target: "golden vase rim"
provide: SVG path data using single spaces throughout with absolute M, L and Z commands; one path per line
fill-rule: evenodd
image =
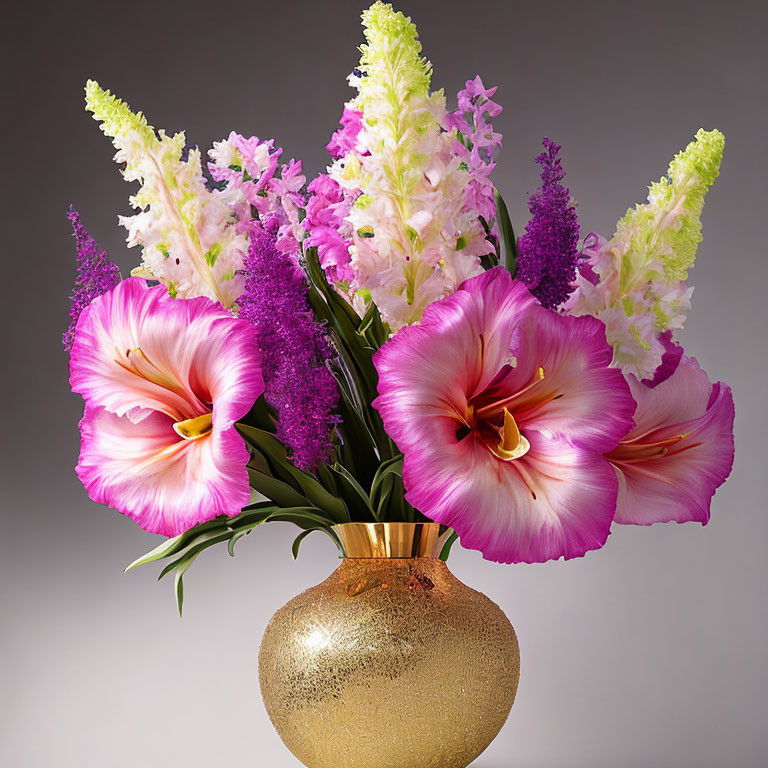
M 346 523 L 334 525 L 332 529 L 340 541 L 343 558 L 412 558 L 416 557 L 439 558 L 452 533 L 452 528 L 435 523 L 376 522 L 372 523 Z

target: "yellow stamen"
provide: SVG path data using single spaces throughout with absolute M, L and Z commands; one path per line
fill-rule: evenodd
M 501 444 L 502 450 L 510 452 L 516 450 L 520 443 L 521 436 L 515 420 L 511 413 L 505 407 L 504 412 L 504 423 Z
M 504 424 L 500 434 L 501 439 L 498 446 L 489 446 L 494 454 L 499 458 L 506 461 L 513 460 L 521 457 L 529 451 L 530 447 L 529 441 L 521 434 L 513 416 L 505 407 L 504 410 Z
M 512 403 L 544 380 L 545 376 L 545 371 L 542 366 L 538 366 L 533 379 L 530 383 L 518 391 L 509 396 L 497 401 L 484 406 L 477 410 L 477 416 L 482 419 L 499 413 L 503 407 L 506 411 L 506 406 Z M 552 399 L 551 396 L 546 399 Z
M 188 440 L 194 440 L 202 437 L 209 433 L 212 429 L 212 413 L 209 412 L 193 418 L 173 423 L 173 427 L 177 434 Z
M 679 452 L 677 445 L 688 437 L 691 433 L 682 433 L 650 443 L 645 443 L 639 440 L 622 441 L 608 456 L 613 460 L 626 464 L 639 463 L 661 458 L 673 453 Z

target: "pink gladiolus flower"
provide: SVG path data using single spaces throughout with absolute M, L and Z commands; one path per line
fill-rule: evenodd
M 502 562 L 535 562 L 580 556 L 605 544 L 615 512 L 618 481 L 605 456 L 631 428 L 635 405 L 621 371 L 609 367 L 612 356 L 602 323 L 591 317 L 567 317 L 542 308 L 522 284 L 498 267 L 465 282 L 457 292 L 427 307 L 421 324 L 402 328 L 373 358 L 379 374 L 379 397 L 374 401 L 387 430 L 404 454 L 404 482 L 409 502 L 433 520 L 454 527 L 466 547 L 479 549 L 485 557 Z
M 633 396 L 637 403 L 635 418 L 636 425 L 606 458 L 614 465 L 619 481 L 616 523 L 649 525 L 658 522 L 708 522 L 711 496 L 730 474 L 734 458 L 734 402 L 730 387 L 720 382 L 712 384 L 695 359 L 683 356 L 673 375 L 652 389 L 632 376 L 628 377 Z
M 233 424 L 246 414 L 263 390 L 255 329 L 246 321 L 235 319 L 222 307 L 206 298 L 172 299 L 163 285 L 149 288 L 143 280 L 132 277 L 92 302 L 80 317 L 71 354 L 70 379 L 72 390 L 83 395 L 87 405 L 80 425 L 82 440 L 77 472 L 93 501 L 110 505 L 135 520 L 146 531 L 172 536 L 221 514 L 236 515 L 249 500 L 250 492 L 246 468 L 249 453 Z

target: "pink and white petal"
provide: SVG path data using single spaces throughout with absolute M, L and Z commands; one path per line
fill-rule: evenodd
M 709 520 L 711 499 L 718 487 L 726 480 L 732 469 L 734 458 L 734 401 L 730 388 L 719 382 L 712 386 L 704 413 L 690 420 L 665 425 L 657 434 L 687 434 L 685 438 L 672 448 L 670 454 L 646 461 L 632 463 L 614 462 L 619 484 L 616 523 L 646 525 L 661 522 L 699 522 L 705 525 Z M 681 411 L 688 412 L 686 396 L 691 395 L 690 382 L 683 373 L 680 390 L 672 390 L 683 364 L 669 380 L 649 392 L 655 393 L 667 386 L 669 400 L 679 400 Z M 642 411 L 649 405 L 645 398 L 639 398 L 638 405 L 641 421 L 645 415 Z M 657 423 L 656 416 L 648 415 L 647 422 Z M 659 399 L 651 397 L 652 404 L 659 404 Z
M 496 267 L 463 283 L 460 290 L 472 296 L 471 312 L 466 320 L 472 327 L 474 344 L 478 347 L 479 337 L 482 334 L 482 375 L 469 395 L 486 388 L 502 367 L 509 363 L 511 356 L 516 355 L 518 330 L 522 319 L 539 307 L 538 302 L 521 281 L 512 279 L 507 270 L 502 267 Z
M 189 364 L 188 376 L 193 391 L 202 393 L 201 397 L 207 396 L 205 401 L 213 404 L 214 427 L 225 429 L 244 416 L 264 390 L 264 383 L 261 371 L 258 338 L 253 326 L 246 321 L 229 317 L 220 319 L 212 323 L 205 338 L 201 339 Z
M 456 530 L 464 547 L 481 550 L 484 558 L 500 562 L 543 562 L 550 559 L 578 557 L 603 546 L 609 534 L 616 504 L 617 482 L 610 464 L 598 454 L 563 441 L 556 441 L 531 432 L 531 449 L 525 457 L 511 462 L 503 462 L 491 456 L 485 446 L 471 436 L 460 442 L 417 453 L 406 454 L 403 475 L 408 501 L 427 516 Z
M 421 324 L 404 327 L 375 354 L 374 363 L 379 374 L 379 395 L 373 405 L 381 412 L 390 435 L 401 449 L 417 445 L 421 439 L 422 421 L 413 418 L 414 410 L 425 409 L 425 416 L 464 413 L 468 395 L 492 379 L 509 359 L 514 341 L 515 329 L 523 312 L 536 302 L 521 283 L 513 282 L 507 271 L 499 268 L 491 270 L 464 283 L 461 290 L 427 307 Z
M 189 401 L 205 405 L 213 403 L 221 411 L 225 408 L 233 411 L 229 417 L 232 422 L 244 415 L 264 389 L 260 369 L 260 360 L 256 329 L 245 320 L 235 318 L 217 303 L 204 297 L 189 299 L 172 299 L 164 289 L 154 297 L 150 323 L 145 322 L 141 337 L 142 349 L 163 374 L 178 384 Z
M 536 429 L 568 434 L 569 440 L 602 452 L 611 450 L 632 427 L 635 404 L 626 381 L 620 370 L 610 367 L 612 352 L 605 338 L 605 329 L 600 321 L 590 316 L 576 317 L 560 315 L 537 305 L 527 313 L 521 324 L 520 344 L 517 364 L 498 387 L 515 392 L 537 380 L 537 368 L 543 368 L 544 378 L 519 397 L 515 398 L 511 407 L 521 429 L 525 430 L 526 424 L 535 424 Z
M 671 329 L 668 329 L 659 334 L 658 340 L 664 348 L 660 365 L 654 372 L 653 376 L 642 380 L 642 383 L 652 388 L 667 380 L 676 370 L 683 356 L 684 352 L 682 346 L 672 339 L 673 334 Z
M 248 449 L 233 429 L 192 441 L 182 440 L 173 430 L 173 420 L 163 413 L 153 412 L 139 423 L 116 415 L 101 407 L 86 404 L 85 414 L 80 424 L 82 439 L 80 458 L 76 471 L 93 501 L 109 505 L 132 518 L 145 530 L 168 536 L 174 536 L 193 526 L 222 514 L 236 515 L 249 500 L 250 492 L 245 466 L 248 460 Z
M 447 299 L 430 306 L 425 321 L 420 324 L 404 327 L 374 355 L 374 363 L 379 375 L 378 389 L 380 394 L 373 404 L 380 412 L 390 435 L 401 450 L 418 444 L 422 430 L 432 417 L 462 412 L 466 406 L 466 392 L 474 383 L 481 371 L 478 337 L 466 319 L 471 307 L 471 298 L 464 292 L 458 291 Z
M 633 397 L 638 405 L 634 416 L 635 427 L 626 438 L 632 440 L 660 429 L 664 435 L 677 434 L 676 424 L 700 417 L 706 409 L 712 390 L 712 385 L 706 372 L 701 369 L 695 358 L 683 356 L 672 376 L 654 387 L 650 387 L 640 382 L 633 376 L 627 377 Z
M 592 318 L 568 318 L 540 308 L 522 284 L 512 281 L 504 270 L 493 270 L 466 282 L 458 292 L 429 306 L 420 325 L 405 328 L 383 346 L 374 359 L 379 376 L 379 396 L 375 401 L 388 433 L 404 453 L 404 482 L 407 500 L 428 517 L 455 528 L 465 546 L 480 549 L 485 557 L 504 562 L 540 562 L 558 557 L 572 558 L 603 545 L 609 533 L 616 506 L 617 482 L 613 468 L 601 453 L 613 447 L 631 426 L 635 405 L 621 371 L 607 369 L 612 357 L 600 322 Z M 484 412 L 495 415 L 508 399 L 513 416 L 518 420 L 517 393 L 531 383 L 539 365 L 549 367 L 545 382 L 554 390 L 531 396 L 518 423 L 532 447 L 526 455 L 508 463 L 491 454 L 477 425 Z M 576 355 L 578 364 L 569 366 L 568 354 Z M 473 397 L 471 413 L 467 408 L 468 399 Z M 566 406 L 556 404 L 567 396 Z
M 236 320 L 219 305 L 206 298 L 172 299 L 163 285 L 147 288 L 143 280 L 132 278 L 121 282 L 117 288 L 94 301 L 81 316 L 71 354 L 70 381 L 73 389 L 94 405 L 100 405 L 119 415 L 139 413 L 142 418 L 149 409 L 164 412 L 177 421 L 205 413 L 221 393 L 220 411 L 226 408 L 230 422 L 242 416 L 263 390 L 259 365 L 255 329 L 243 320 Z
M 78 323 L 70 360 L 70 383 L 73 390 L 95 405 L 100 405 L 120 415 L 133 411 L 160 410 L 178 420 L 202 413 L 202 405 L 180 388 L 171 372 L 163 370 L 151 337 L 159 335 L 176 343 L 178 350 L 182 349 L 184 340 L 179 338 L 179 331 L 183 329 L 183 313 L 165 311 L 160 298 L 172 301 L 163 285 L 150 288 L 140 278 L 131 278 L 121 282 L 115 289 L 95 299 L 83 312 Z M 134 367 L 137 361 L 143 367 L 147 366 L 144 356 L 153 364 L 154 381 L 140 374 Z M 140 348 L 143 355 L 132 352 Z

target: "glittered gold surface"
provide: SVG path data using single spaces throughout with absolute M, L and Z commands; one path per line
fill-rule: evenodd
M 333 531 L 338 539 L 345 557 L 360 558 L 387 557 L 392 558 L 415 557 L 439 557 L 452 532 L 450 528 L 434 523 L 413 523 L 397 522 L 383 523 L 346 523 L 333 526 Z
M 431 557 L 407 558 L 347 558 L 325 582 L 301 594 L 277 612 L 266 630 L 258 659 L 262 694 L 269 716 L 288 749 L 309 768 L 465 768 L 491 743 L 505 722 L 514 700 L 519 676 L 519 650 L 514 630 L 500 608 L 486 597 L 463 584 L 452 575 L 443 561 Z

